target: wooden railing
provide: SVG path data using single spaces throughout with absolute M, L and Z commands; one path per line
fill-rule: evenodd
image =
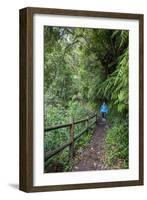
M 82 119 L 78 121 L 72 121 L 71 123 L 60 125 L 50 127 L 45 129 L 45 134 L 50 134 L 50 131 L 62 128 L 69 127 L 70 129 L 70 136 L 69 141 L 65 143 L 57 148 L 55 150 L 46 152 L 44 156 L 45 164 L 45 168 L 47 167 L 50 161 L 50 158 L 57 154 L 63 150 L 67 147 L 69 146 L 69 160 L 70 162 L 73 158 L 74 152 L 74 142 L 79 138 L 86 132 L 87 132 L 90 127 L 95 123 L 97 122 L 97 120 L 98 116 L 96 112 L 95 114 L 84 119 Z M 85 127 L 81 132 L 76 135 L 75 134 L 75 125 L 76 125 L 83 122 L 85 122 Z M 91 118 L 92 119 L 95 118 L 95 120 L 93 122 L 89 123 Z

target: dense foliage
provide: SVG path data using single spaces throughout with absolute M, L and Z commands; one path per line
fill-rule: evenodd
M 111 119 L 108 120 L 111 121 L 111 128 L 107 130 L 107 133 L 105 141 L 105 164 L 107 169 L 112 169 L 117 168 L 115 169 L 122 168 L 128 168 L 128 146 L 128 140 L 129 142 L 128 133 L 128 120 L 123 117 L 121 115 L 113 117 L 113 120 Z
M 116 164 L 117 160 L 121 160 L 121 167 L 126 168 L 128 165 L 128 88 L 128 31 L 122 30 L 91 29 L 85 28 L 74 28 L 52 27 L 44 26 L 44 98 L 45 110 L 44 115 L 45 123 L 45 127 L 57 124 L 67 123 L 71 121 L 83 118 L 98 110 L 99 107 L 102 100 L 105 100 L 108 104 L 110 108 L 109 117 L 109 123 L 111 123 L 111 127 L 108 131 L 106 138 L 106 165 L 113 167 Z M 46 134 L 45 137 L 44 151 L 52 150 L 69 139 L 69 128 L 63 128 L 63 129 L 52 131 L 54 133 Z M 55 163 L 60 160 L 61 167 L 59 171 L 68 171 L 73 167 L 68 165 L 68 151 L 66 148 L 64 151 L 51 160 L 50 164 Z M 90 133 L 87 133 L 87 135 L 83 136 L 76 145 L 77 150 L 86 145 L 90 139 Z M 76 127 L 76 134 L 85 126 L 82 124 Z

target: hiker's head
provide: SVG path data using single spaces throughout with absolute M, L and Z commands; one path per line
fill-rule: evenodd
M 105 101 L 103 101 L 103 105 L 105 105 Z

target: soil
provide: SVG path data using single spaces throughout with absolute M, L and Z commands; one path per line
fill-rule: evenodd
M 109 128 L 107 124 L 104 122 L 100 122 L 96 127 L 96 128 L 93 135 L 90 143 L 87 148 L 83 150 L 80 154 L 80 155 L 75 156 L 75 160 L 76 164 L 74 166 L 72 171 L 82 171 L 97 170 L 101 170 L 105 169 L 104 163 L 103 162 L 104 146 L 106 131 L 107 128 Z

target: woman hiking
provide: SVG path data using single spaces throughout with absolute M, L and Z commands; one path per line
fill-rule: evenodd
M 104 100 L 102 104 L 100 107 L 100 111 L 102 119 L 105 119 L 106 121 L 106 114 L 107 114 L 109 110 L 108 106 L 105 102 Z

